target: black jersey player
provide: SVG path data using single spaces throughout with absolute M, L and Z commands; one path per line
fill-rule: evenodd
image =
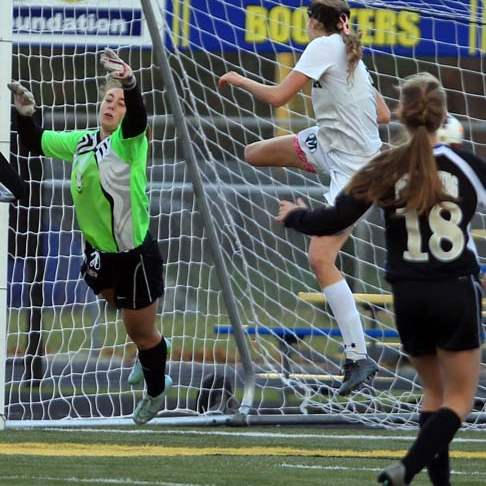
M 373 203 L 384 209 L 388 256 L 386 273 L 393 292 L 397 327 L 401 341 L 420 377 L 423 387 L 423 395 L 419 435 L 403 459 L 385 469 L 379 476 L 378 482 L 388 485 L 407 485 L 422 468 L 427 467 L 433 485 L 448 486 L 450 473 L 448 447 L 456 432 L 471 409 L 480 370 L 481 318 L 481 288 L 478 282 L 479 267 L 475 246 L 469 229 L 478 205 L 486 205 L 486 163 L 472 154 L 437 144 L 437 131 L 446 116 L 446 95 L 438 80 L 426 72 L 409 78 L 402 84 L 397 114 L 410 135 L 408 143 L 379 155 L 357 173 L 331 206 L 308 210 L 301 201 L 297 204 L 282 200 L 278 219 L 289 227 L 310 235 L 325 235 L 344 230 L 362 217 Z

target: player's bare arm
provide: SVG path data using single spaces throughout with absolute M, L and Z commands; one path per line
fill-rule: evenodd
M 391 112 L 382 95 L 375 89 L 376 106 L 377 110 L 377 122 L 381 124 L 388 124 L 391 119 Z
M 279 107 L 284 105 L 290 101 L 296 94 L 306 86 L 310 78 L 300 72 L 292 71 L 288 74 L 280 84 L 276 85 L 266 85 L 245 77 L 233 71 L 230 71 L 222 76 L 219 80 L 219 84 L 220 90 L 229 85 L 243 89 L 251 93 L 260 101 L 267 103 L 274 107 Z

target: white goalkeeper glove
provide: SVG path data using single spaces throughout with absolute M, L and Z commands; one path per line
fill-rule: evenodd
M 14 103 L 18 113 L 24 116 L 33 116 L 35 109 L 35 100 L 33 95 L 28 89 L 24 87 L 18 81 L 14 81 L 7 84 L 8 87 L 12 92 L 14 96 Z
M 101 54 L 100 61 L 103 66 L 113 78 L 118 79 L 122 84 L 124 88 L 133 88 L 136 84 L 136 79 L 130 66 L 126 63 L 110 48 L 105 48 Z

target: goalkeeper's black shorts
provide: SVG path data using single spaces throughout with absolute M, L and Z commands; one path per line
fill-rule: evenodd
M 87 243 L 85 249 L 85 257 L 81 269 L 81 273 L 89 287 L 97 294 L 106 289 L 113 289 L 115 294 L 115 303 L 118 308 L 139 309 L 149 306 L 159 297 L 163 295 L 164 290 L 163 275 L 163 261 L 157 243 L 149 233 L 142 245 L 127 252 L 113 253 L 100 252 Z
M 405 352 L 411 356 L 419 356 L 436 353 L 437 348 L 450 351 L 460 351 L 472 349 L 479 347 L 483 339 L 481 322 L 482 304 L 482 289 L 477 277 L 469 275 L 452 279 L 436 281 L 410 281 L 398 282 L 393 284 L 394 303 L 397 329 Z

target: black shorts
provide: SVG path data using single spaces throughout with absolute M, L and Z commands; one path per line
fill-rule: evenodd
M 411 356 L 418 356 L 435 353 L 437 348 L 452 351 L 460 351 L 478 348 L 482 342 L 481 308 L 482 288 L 477 278 L 473 276 L 465 276 L 448 280 L 434 281 L 416 281 L 398 282 L 393 284 L 394 304 L 397 328 L 405 352 Z
M 118 308 L 139 309 L 149 306 L 159 297 L 163 295 L 164 290 L 163 277 L 163 262 L 157 243 L 149 233 L 142 245 L 130 251 L 117 253 L 106 253 L 95 250 L 90 244 L 86 243 L 85 258 L 81 268 L 81 273 L 89 287 L 97 294 L 106 289 L 114 289 L 115 295 L 115 303 Z

